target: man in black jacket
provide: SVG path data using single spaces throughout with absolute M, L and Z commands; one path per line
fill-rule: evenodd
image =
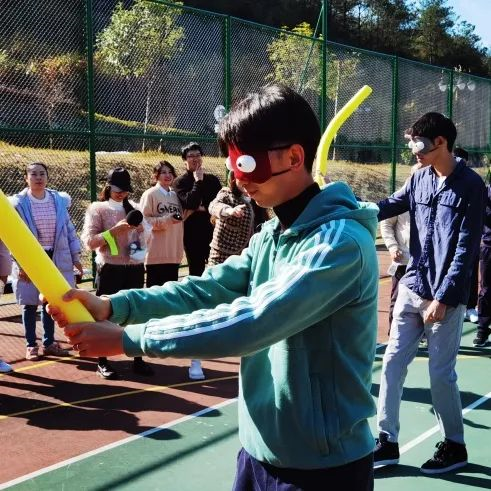
M 190 275 L 201 276 L 204 270 L 209 255 L 213 229 L 208 211 L 209 204 L 216 196 L 222 186 L 218 178 L 211 174 L 204 173 L 202 164 L 203 150 L 198 143 L 192 142 L 181 149 L 182 160 L 186 163 L 186 173 L 178 177 L 174 182 L 174 188 L 185 210 L 189 210 L 185 215 L 187 217 L 184 223 L 184 247 L 188 263 Z

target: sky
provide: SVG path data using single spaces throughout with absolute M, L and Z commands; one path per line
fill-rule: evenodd
M 491 7 L 491 0 L 447 0 L 447 4 L 452 7 L 454 11 L 460 18 L 460 20 L 465 20 L 476 27 L 475 32 L 481 37 L 483 46 L 491 49 L 491 17 L 490 13 Z

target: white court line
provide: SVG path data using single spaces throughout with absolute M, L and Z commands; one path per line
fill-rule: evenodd
M 151 429 L 144 432 L 104 446 L 58 463 L 4 483 L 0 485 L 0 490 L 5 489 L 9 487 L 37 477 L 49 472 L 78 462 L 87 458 L 118 447 L 138 439 L 146 437 L 161 430 L 170 428 L 176 425 L 208 413 L 214 410 L 222 408 L 237 401 L 237 397 L 204 409 L 192 414 Z
M 427 431 L 411 441 L 404 445 L 400 450 L 400 455 L 408 451 L 429 437 L 435 433 L 437 433 L 440 429 L 438 425 L 436 425 Z M 491 392 L 490 392 L 474 402 L 462 410 L 462 414 L 463 416 L 477 407 L 486 402 L 491 398 Z

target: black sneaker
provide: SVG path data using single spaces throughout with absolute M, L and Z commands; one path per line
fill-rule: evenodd
M 102 364 L 98 364 L 96 372 L 97 375 L 102 378 L 108 380 L 114 380 L 119 379 L 119 375 L 118 374 L 112 367 L 109 363 L 106 363 Z
M 150 365 L 140 358 L 135 358 L 133 364 L 133 372 L 136 374 L 144 376 L 149 376 L 154 375 L 154 371 Z
M 445 441 L 439 442 L 436 446 L 437 450 L 432 458 L 425 462 L 420 469 L 422 473 L 429 474 L 436 474 L 448 472 L 463 467 L 468 464 L 466 446 L 447 439 Z
M 388 440 L 388 435 L 385 433 L 380 433 L 378 438 L 375 440 L 376 446 L 374 452 L 374 470 L 384 466 L 389 465 L 394 465 L 399 463 L 399 458 L 400 456 L 398 443 L 390 442 Z
M 477 330 L 476 337 L 473 341 L 474 348 L 475 347 L 484 347 L 488 345 L 488 338 L 491 332 L 491 329 L 487 328 L 478 328 Z

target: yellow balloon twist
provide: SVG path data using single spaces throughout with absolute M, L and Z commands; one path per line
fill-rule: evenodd
M 0 189 L 0 238 L 13 255 L 20 266 L 25 272 L 36 287 L 46 298 L 50 303 L 59 307 L 64 313 L 70 323 L 77 322 L 94 322 L 93 318 L 86 308 L 77 300 L 66 302 L 61 298 L 71 287 L 62 274 L 54 264 L 2 191 Z
M 327 169 L 327 164 L 329 149 L 332 141 L 339 129 L 360 104 L 372 93 L 372 88 L 367 85 L 365 85 L 352 97 L 334 117 L 330 122 L 323 135 L 322 136 L 317 149 L 315 179 L 318 184 L 322 186 L 324 184 L 323 177 L 326 173 Z

